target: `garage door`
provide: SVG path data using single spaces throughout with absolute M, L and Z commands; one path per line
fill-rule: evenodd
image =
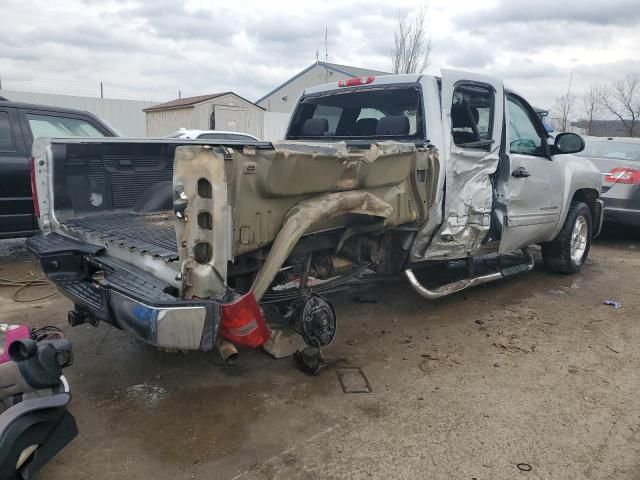
M 248 113 L 246 109 L 235 107 L 219 105 L 214 105 L 214 121 L 212 127 L 213 129 L 218 130 L 242 132 L 247 132 L 248 127 L 247 122 Z

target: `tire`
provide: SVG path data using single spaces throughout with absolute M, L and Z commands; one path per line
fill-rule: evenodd
M 542 254 L 545 266 L 549 271 L 566 274 L 578 273 L 587 259 L 591 244 L 593 232 L 593 224 L 591 210 L 586 203 L 579 201 L 573 201 L 570 207 L 564 224 L 559 234 L 553 241 L 541 244 Z

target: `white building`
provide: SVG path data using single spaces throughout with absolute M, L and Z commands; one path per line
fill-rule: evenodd
M 251 134 L 259 138 L 263 138 L 263 109 L 255 104 L 232 92 L 221 93 L 182 98 L 155 105 L 144 109 L 146 116 L 146 135 L 152 137 L 159 137 L 175 131 L 181 128 L 192 129 L 233 131 Z
M 145 116 L 143 109 L 154 105 L 157 102 L 119 99 L 89 97 L 17 91 L 4 89 L 0 91 L 0 96 L 4 97 L 11 101 L 39 104 L 87 111 L 97 116 L 108 124 L 121 135 L 127 137 L 144 137 L 146 129 L 145 124 Z
M 301 92 L 306 88 L 343 79 L 381 75 L 387 75 L 387 72 L 318 61 L 314 63 L 274 89 L 255 102 L 259 106 L 263 108 L 268 112 L 291 113 L 296 102 Z

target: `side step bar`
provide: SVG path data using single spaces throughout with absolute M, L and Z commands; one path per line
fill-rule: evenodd
M 535 264 L 533 256 L 528 248 L 521 249 L 527 262 L 520 265 L 504 268 L 497 272 L 481 276 L 461 280 L 450 283 L 434 289 L 428 289 L 421 284 L 415 275 L 412 269 L 406 269 L 403 274 L 417 293 L 424 298 L 431 300 L 439 298 L 481 284 L 490 282 L 521 273 L 532 270 Z

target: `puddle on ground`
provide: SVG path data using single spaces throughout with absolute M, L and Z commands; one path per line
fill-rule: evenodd
M 239 387 L 219 386 L 191 389 L 183 389 L 150 384 L 135 384 L 117 393 L 108 410 L 112 418 L 107 421 L 107 434 L 115 438 L 123 438 L 159 461 L 173 465 L 193 465 L 233 453 L 244 443 L 253 422 L 264 412 L 264 400 L 251 392 L 260 391 L 260 386 L 250 385 Z

